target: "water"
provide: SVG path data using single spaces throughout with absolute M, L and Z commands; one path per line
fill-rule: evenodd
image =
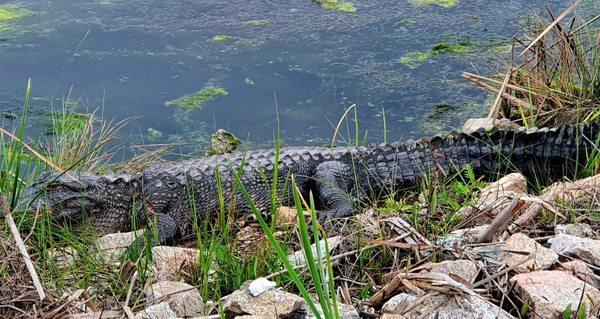
M 45 113 L 52 103 L 56 106 L 72 90 L 70 96 L 85 103 L 89 110 L 103 105 L 104 117 L 120 120 L 128 117 L 141 116 L 121 131 L 123 140 L 138 143 L 178 142 L 193 150 L 203 149 L 216 128 L 224 128 L 257 146 L 270 145 L 277 128 L 277 109 L 284 145 L 324 145 L 331 139 L 335 124 L 350 105 L 356 102 L 360 131 L 371 143 L 383 140 L 382 109 L 388 122 L 388 139 L 408 138 L 450 129 L 461 124 L 467 117 L 486 115 L 489 96 L 460 77 L 462 71 L 488 71 L 485 67 L 519 31 L 518 23 L 532 11 L 540 11 L 548 3 L 557 12 L 569 5 L 564 1 L 510 0 L 506 1 L 460 0 L 456 7 L 447 8 L 435 5 L 417 6 L 403 0 L 355 1 L 357 14 L 334 12 L 316 6 L 309 0 L 278 1 L 274 0 L 219 1 L 163 0 L 96 0 L 42 1 L 12 2 L 37 13 L 10 24 L 12 30 L 0 32 L 0 111 L 19 113 L 27 77 L 32 79 L 34 99 L 32 113 L 36 129 L 43 126 Z M 165 106 L 165 102 L 199 91 L 209 85 L 225 88 L 229 95 L 217 97 L 200 109 L 186 112 L 174 106 Z M 400 58 L 414 52 L 428 53 L 437 43 L 469 43 L 466 53 L 448 53 L 431 56 L 422 63 L 408 63 Z M 218 43 L 212 39 L 220 34 L 236 38 Z M 11 120 L 3 119 L 5 127 L 11 125 Z

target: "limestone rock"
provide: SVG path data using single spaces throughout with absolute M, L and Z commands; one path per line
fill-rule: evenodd
M 139 230 L 135 232 L 129 232 L 108 234 L 99 238 L 94 242 L 98 250 L 98 259 L 107 262 L 118 262 L 121 256 L 126 250 L 135 240 L 139 236 L 143 235 L 143 230 Z
M 74 248 L 70 246 L 65 247 L 56 249 L 51 249 L 48 253 L 50 257 L 56 261 L 56 266 L 60 269 L 65 269 L 71 266 L 75 261 L 78 256 L 78 252 Z
M 482 237 L 486 230 L 489 225 L 488 224 L 471 228 L 461 229 L 453 231 L 445 237 L 438 238 L 436 241 L 436 246 L 442 246 L 444 249 L 455 250 L 459 248 L 464 244 L 467 244 L 476 242 Z
M 424 268 L 432 272 L 444 273 L 452 277 L 456 276 L 461 278 L 465 282 L 473 283 L 479 272 L 477 265 L 473 262 L 469 260 L 455 260 L 453 261 L 444 261 L 437 263 L 433 263 L 425 265 Z
M 167 303 L 158 303 L 160 304 L 153 305 L 140 312 L 135 315 L 135 319 L 171 319 L 177 317 L 176 313 L 171 309 Z
M 301 250 L 293 253 L 288 256 L 288 259 L 293 267 L 300 267 L 306 264 L 304 252 Z M 326 249 L 325 240 L 320 240 L 318 244 L 318 249 L 315 242 L 311 246 L 312 253 L 316 260 L 317 257 L 317 252 L 320 251 L 323 259 L 325 258 L 325 253 Z M 336 236 L 327 238 L 327 246 L 330 252 L 336 248 L 340 244 L 342 240 L 340 236 Z
M 583 223 L 578 224 L 560 224 L 556 225 L 555 230 L 555 234 L 564 234 L 569 235 L 586 238 L 594 238 L 595 236 L 594 232 L 590 225 Z
M 152 264 L 152 271 L 155 281 L 179 281 L 181 278 L 181 273 L 188 273 L 193 269 L 193 265 L 199 261 L 199 251 L 195 249 L 175 247 L 165 246 L 154 246 L 152 250 L 153 259 Z
M 252 296 L 257 297 L 261 294 L 276 287 L 276 283 L 268 280 L 268 279 L 262 277 L 254 280 L 249 284 L 248 289 Z
M 161 281 L 150 286 L 146 293 L 148 302 L 164 302 L 168 304 L 171 309 L 175 312 L 178 317 L 190 317 L 204 314 L 203 313 L 204 307 L 200 294 L 196 288 L 188 284 L 181 282 L 165 281 Z
M 525 177 L 519 173 L 511 173 L 490 184 L 481 190 L 477 201 L 475 205 L 476 208 L 482 211 L 489 211 L 498 212 L 511 202 L 512 198 L 517 198 L 527 194 L 527 182 Z
M 580 260 L 574 260 L 567 262 L 559 264 L 559 269 L 569 272 L 576 277 L 582 280 L 595 287 L 600 287 L 600 276 L 596 275 L 590 267 L 584 262 Z
M 484 118 L 471 118 L 466 121 L 463 125 L 461 131 L 466 134 L 472 134 L 477 131 L 482 130 L 487 132 L 491 131 L 494 127 L 503 128 L 518 128 L 518 125 L 509 120 L 504 118 L 500 119 L 496 119 L 488 117 Z
M 511 267 L 516 266 L 514 270 L 519 273 L 529 272 L 531 270 L 548 269 L 558 261 L 558 255 L 553 251 L 540 245 L 539 243 L 532 239 L 521 233 L 518 233 L 511 236 L 503 245 L 498 260 L 501 262 L 506 264 Z M 510 251 L 521 252 L 526 252 L 530 254 L 535 254 L 534 258 L 524 263 L 520 263 L 529 256 L 525 254 L 514 253 Z
M 382 309 L 382 313 L 391 319 L 390 315 L 405 316 L 400 318 L 412 319 L 415 318 L 440 319 L 480 319 L 515 318 L 498 307 L 478 297 L 472 296 L 470 298 L 456 297 L 443 295 L 433 296 L 424 300 L 421 304 L 406 313 L 419 298 L 418 296 L 402 293 L 393 297 L 385 303 Z
M 487 244 L 474 247 L 471 250 L 471 252 L 477 255 L 480 255 L 488 259 L 498 259 L 503 245 L 502 243 L 487 243 Z
M 245 288 L 237 291 L 226 297 L 223 306 L 226 318 L 233 318 L 244 315 L 263 316 L 270 318 L 305 318 L 306 314 L 306 303 L 303 298 L 293 294 L 288 293 L 278 289 L 272 289 L 263 293 L 259 296 L 255 297 L 250 294 L 249 290 Z
M 594 313 L 597 311 L 600 300 L 600 291 L 577 278 L 564 271 L 539 271 L 535 272 L 519 274 L 511 278 L 510 282 L 515 284 L 515 291 L 523 301 L 528 299 L 532 308 L 532 312 L 536 314 L 536 318 L 561 318 L 563 312 L 571 305 L 571 309 L 578 309 L 580 300 L 582 300 L 586 306 L 587 311 Z
M 600 266 L 600 240 L 595 240 L 587 238 L 583 238 L 569 235 L 560 234 L 548 241 L 551 242 L 551 249 L 559 254 L 570 256 L 579 259 L 596 266 Z

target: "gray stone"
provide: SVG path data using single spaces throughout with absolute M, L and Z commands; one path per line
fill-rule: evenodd
M 452 250 L 458 250 L 462 245 L 477 242 L 483 235 L 485 231 L 489 225 L 483 225 L 471 228 L 460 229 L 453 231 L 444 237 L 437 238 L 435 242 L 437 246 L 440 246 L 445 249 Z
M 135 315 L 135 319 L 172 319 L 177 317 L 176 313 L 170 308 L 168 304 L 164 303 L 154 305 L 147 307 L 144 311 L 139 312 Z
M 199 251 L 195 249 L 165 246 L 156 246 L 152 248 L 153 261 L 152 262 L 152 271 L 155 281 L 180 281 L 182 278 L 182 273 L 190 273 L 194 265 L 199 261 Z
M 479 272 L 477 265 L 473 262 L 469 260 L 455 260 L 453 261 L 444 261 L 437 263 L 433 263 L 425 265 L 426 269 L 432 272 L 444 273 L 452 277 L 459 277 L 462 281 L 466 282 L 473 283 Z
M 595 234 L 593 230 L 590 225 L 583 223 L 578 224 L 560 224 L 556 225 L 555 230 L 556 235 L 563 234 L 587 238 L 594 238 Z
M 600 266 L 600 240 L 596 240 L 569 235 L 560 234 L 549 240 L 551 243 L 551 249 L 560 255 L 565 255 L 580 259 L 588 263 L 596 266 Z
M 499 261 L 511 267 L 515 266 L 514 271 L 521 273 L 528 272 L 532 270 L 549 269 L 558 261 L 558 255 L 553 251 L 540 245 L 539 243 L 532 239 L 521 233 L 516 233 L 506 240 L 499 254 L 498 262 Z M 536 254 L 534 258 L 523 263 L 523 260 L 530 256 L 522 253 Z
M 163 281 L 150 285 L 146 292 L 148 302 L 166 302 L 175 313 L 180 317 L 191 317 L 203 314 L 204 306 L 201 296 L 196 288 L 188 284 L 182 282 L 164 281 Z
M 419 300 L 418 296 L 402 293 L 391 298 L 382 308 L 382 313 L 391 318 L 390 315 L 403 316 L 407 319 L 419 318 L 434 319 L 485 319 L 508 318 L 514 318 L 497 306 L 490 303 L 477 296 L 466 297 L 443 295 L 432 296 L 426 299 L 417 306 L 413 308 L 414 303 Z M 407 313 L 406 314 L 406 310 L 411 310 Z
M 288 293 L 278 289 L 272 289 L 267 291 L 256 297 L 252 296 L 248 289 L 244 288 L 233 293 L 225 298 L 223 305 L 223 309 L 227 318 L 233 318 L 244 315 L 265 316 L 272 318 L 296 318 L 301 319 L 307 317 L 306 309 L 307 305 L 303 298 L 293 294 Z
M 568 262 L 562 263 L 559 264 L 559 269 L 564 270 L 570 273 L 576 277 L 580 279 L 597 288 L 600 287 L 600 277 L 593 272 L 589 265 L 584 262 L 580 260 L 573 260 Z
M 564 271 L 538 271 L 527 273 L 519 274 L 511 278 L 509 281 L 515 285 L 515 291 L 522 300 L 529 300 L 532 311 L 536 318 L 561 318 L 562 314 L 570 305 L 572 309 L 578 309 L 580 300 L 584 302 L 587 312 L 596 313 L 600 300 L 600 291 L 577 278 Z
M 96 247 L 98 251 L 97 255 L 98 259 L 104 262 L 119 262 L 121 255 L 126 251 L 127 247 L 133 243 L 137 237 L 143 235 L 143 230 L 139 230 L 135 232 L 129 232 L 108 234 L 102 237 L 98 238 L 95 242 Z

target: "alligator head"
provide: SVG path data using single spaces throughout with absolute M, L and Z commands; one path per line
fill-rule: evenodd
M 51 212 L 52 219 L 57 223 L 75 228 L 81 228 L 86 221 L 99 233 L 104 234 L 124 230 L 130 223 L 129 219 L 132 211 L 132 200 L 134 183 L 130 175 L 124 174 L 103 176 L 79 173 L 71 175 L 52 173 L 25 189 L 21 197 L 20 206 L 21 210 L 35 211 L 39 209 Z

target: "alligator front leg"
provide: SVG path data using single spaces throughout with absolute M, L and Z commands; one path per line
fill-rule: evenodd
M 133 243 L 128 248 L 124 255 L 133 261 L 147 248 L 157 245 L 171 245 L 175 243 L 179 236 L 178 226 L 172 217 L 166 214 L 158 213 L 155 212 L 150 209 L 142 209 L 140 208 L 137 214 L 137 222 L 136 222 L 138 229 L 144 228 L 146 232 L 157 232 L 155 233 L 150 233 L 148 237 L 146 233 L 137 237 Z M 149 242 L 150 246 L 146 246 Z
M 328 161 L 320 164 L 316 167 L 316 171 L 314 175 L 319 198 L 326 208 L 319 216 L 319 220 L 323 221 L 334 218 L 352 216 L 356 210 L 351 200 L 349 195 L 354 183 L 352 168 L 347 164 L 337 161 Z

